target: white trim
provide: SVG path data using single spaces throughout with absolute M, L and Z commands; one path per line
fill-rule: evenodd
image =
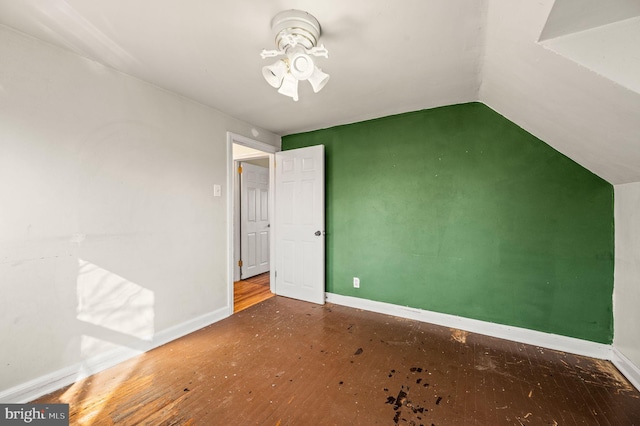
M 270 166 L 269 167 L 269 206 L 270 228 L 269 240 L 270 244 L 270 290 L 274 295 L 276 292 L 276 241 L 275 236 L 278 231 L 276 227 L 276 208 L 275 178 L 276 158 L 276 153 L 274 153 L 269 155 Z
M 640 391 L 640 368 L 632 362 L 614 346 L 612 349 L 612 353 L 611 360 L 616 367 L 629 381 L 634 387 Z
M 241 161 L 233 159 L 233 206 L 233 219 L 230 225 L 233 231 L 233 244 L 231 248 L 232 263 L 231 266 L 233 269 L 233 282 L 240 280 L 241 274 L 240 266 L 238 264 L 237 260 L 241 258 L 240 247 L 241 240 L 240 229 L 241 228 L 235 225 L 240 223 L 240 177 L 239 173 L 237 171 L 240 165 Z
M 114 366 L 129 359 L 191 333 L 227 317 L 228 307 L 225 307 L 169 328 L 156 334 L 151 342 L 146 342 L 138 348 L 123 347 L 92 357 L 74 365 L 61 369 L 0 392 L 0 403 L 26 403 L 89 376 Z
M 238 161 L 238 162 L 255 159 L 262 159 L 267 158 L 269 157 L 268 153 L 261 154 L 247 153 L 248 154 L 234 155 L 234 161 Z
M 235 216 L 235 205 L 236 201 L 235 186 L 235 180 L 233 150 L 234 143 L 249 147 L 264 152 L 269 158 L 270 163 L 269 172 L 269 214 L 271 219 L 270 238 L 270 282 L 271 292 L 275 293 L 275 240 L 274 236 L 276 232 L 275 225 L 275 189 L 274 185 L 275 179 L 275 153 L 280 151 L 279 147 L 271 145 L 240 135 L 231 132 L 227 132 L 227 225 L 228 223 L 227 236 L 228 269 L 227 273 L 228 287 L 228 299 L 229 315 L 233 314 L 234 305 L 233 296 L 233 289 L 235 270 L 234 260 Z
M 235 188 L 235 163 L 233 159 L 233 142 L 239 136 L 227 131 L 227 222 L 227 254 L 228 258 L 227 277 L 227 303 L 229 316 L 233 314 L 234 306 L 234 300 L 233 285 L 235 272 L 234 260 L 234 256 L 235 216 L 235 199 L 236 193 L 234 192 Z
M 632 362 L 614 346 L 553 334 L 466 318 L 381 302 L 330 293 L 326 293 L 326 301 L 335 304 L 429 323 L 446 327 L 454 328 L 485 335 L 564 352 L 610 361 L 633 386 L 640 391 L 640 368 Z
M 610 360 L 631 383 L 640 391 L 640 369 L 624 356 L 617 348 L 602 344 L 514 327 L 496 324 L 375 301 L 330 293 L 326 293 L 327 302 L 359 309 L 416 320 L 533 345 L 600 359 Z M 0 403 L 26 403 L 91 375 L 107 369 L 147 351 L 163 345 L 228 317 L 228 306 L 214 311 L 165 330 L 155 335 L 152 341 L 137 349 L 123 347 L 113 351 L 93 357 L 75 365 L 61 369 L 0 392 Z
M 348 296 L 326 293 L 326 300 L 331 303 L 424 322 L 504 339 L 555 350 L 606 360 L 611 360 L 611 346 L 569 337 L 552 334 L 511 326 L 493 323 L 413 308 Z
M 235 143 L 246 146 L 250 148 L 258 150 L 267 153 L 274 153 L 280 150 L 275 146 L 252 139 L 241 135 L 230 132 L 227 132 L 229 144 Z

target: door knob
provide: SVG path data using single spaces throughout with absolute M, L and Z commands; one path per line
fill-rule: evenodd
M 321 231 L 316 231 L 315 234 L 315 236 L 320 236 L 322 235 Z

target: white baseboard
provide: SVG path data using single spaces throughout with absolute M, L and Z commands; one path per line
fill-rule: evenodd
M 364 299 L 330 293 L 326 293 L 327 302 L 350 307 L 434 324 L 561 351 L 599 359 L 610 360 L 635 387 L 640 391 L 640 369 L 630 361 L 616 348 L 608 345 L 552 334 L 461 317 Z M 61 369 L 22 384 L 0 392 L 0 403 L 26 403 L 91 375 L 109 368 L 143 353 L 223 319 L 230 315 L 228 306 L 162 331 L 155 335 L 153 339 L 140 349 L 122 348 L 90 358 L 80 363 Z
M 569 337 L 541 332 L 522 328 L 497 324 L 445 314 L 381 302 L 330 293 L 326 293 L 327 302 L 359 309 L 405 318 L 490 336 L 574 354 L 611 361 L 636 389 L 640 390 L 640 368 L 623 355 L 616 347 Z
M 618 369 L 629 381 L 636 389 L 640 390 L 640 368 L 633 363 L 615 347 L 613 347 L 612 352 L 612 356 L 611 361 Z
M 92 357 L 74 365 L 61 369 L 0 392 L 0 403 L 25 403 L 69 385 L 76 381 L 109 368 L 145 352 L 165 344 L 225 318 L 229 316 L 229 307 L 225 307 L 169 328 L 158 333 L 148 342 L 138 349 L 123 347 Z
M 330 293 L 326 293 L 327 302 L 365 310 L 414 320 L 457 329 L 551 349 L 599 359 L 611 360 L 611 346 L 569 337 L 542 332 L 511 326 L 503 325 L 446 314 L 353 297 Z

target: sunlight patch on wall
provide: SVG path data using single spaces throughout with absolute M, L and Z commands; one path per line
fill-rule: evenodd
M 82 259 L 79 259 L 79 271 L 77 283 L 77 295 L 78 299 L 77 318 L 86 322 L 147 341 L 151 341 L 154 334 L 154 296 L 153 292 L 116 274 Z

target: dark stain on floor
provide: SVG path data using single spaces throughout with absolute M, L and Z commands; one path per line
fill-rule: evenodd
M 419 377 L 415 378 L 416 374 L 427 373 L 426 369 L 419 367 L 411 367 L 405 377 L 408 383 L 424 384 L 411 392 L 411 386 L 402 384 L 396 395 L 387 395 L 386 404 L 392 405 L 394 412 L 393 420 L 394 424 L 404 424 L 416 426 L 424 426 L 427 419 L 429 410 L 426 406 L 431 398 L 422 390 L 430 384 L 424 383 L 425 377 Z M 392 379 L 399 372 L 392 368 L 387 376 Z M 439 405 L 443 397 L 437 397 L 434 405 Z M 390 389 L 385 387 L 383 391 L 388 392 Z

